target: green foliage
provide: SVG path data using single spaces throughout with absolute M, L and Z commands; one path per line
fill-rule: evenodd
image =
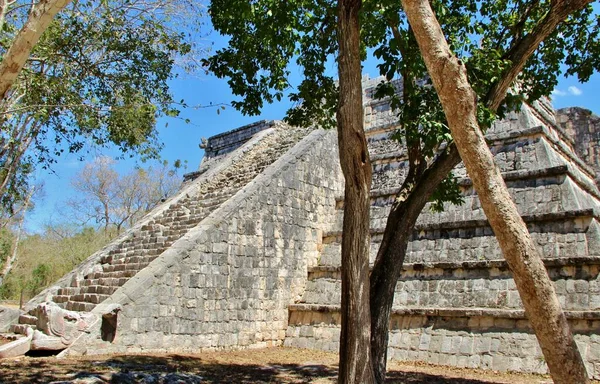
M 37 265 L 31 273 L 31 277 L 28 281 L 26 285 L 26 289 L 33 293 L 34 292 L 40 292 L 44 288 L 51 282 L 49 279 L 51 274 L 50 267 L 46 264 L 41 263 Z
M 446 202 L 457 205 L 461 205 L 465 202 L 456 179 L 451 172 L 440 184 L 431 197 L 430 211 L 435 212 L 444 212 L 444 203 Z
M 228 79 L 232 92 L 241 98 L 231 104 L 245 114 L 258 115 L 264 104 L 282 99 L 289 88 L 290 66 L 294 58 L 305 76 L 297 91 L 289 94 L 290 100 L 300 103 L 288 113 L 290 122 L 303 125 L 317 123 L 330 126 L 337 98 L 334 80 L 325 74 L 326 62 L 336 50 L 335 2 L 326 0 L 317 2 L 303 1 L 241 1 L 217 0 L 211 2 L 209 9 L 213 25 L 220 33 L 230 36 L 229 47 L 219 50 L 203 63 L 217 76 Z
M 7 228 L 2 228 L 0 231 L 0 269 L 2 268 L 5 262 L 11 253 L 14 240 L 14 236 L 12 232 Z
M 44 233 L 28 236 L 20 242 L 18 250 L 18 259 L 11 272 L 0 288 L 0 298 L 18 300 L 22 292 L 26 300 L 32 297 L 69 272 L 77 265 L 103 246 L 108 243 L 112 234 L 106 234 L 102 231 L 97 231 L 90 227 L 85 227 L 76 233 L 75 226 L 65 225 L 61 226 L 47 227 Z
M 187 25 L 180 25 L 182 12 L 197 10 L 198 5 L 186 0 L 167 2 L 149 0 L 143 3 L 131 0 L 75 1 L 59 14 L 35 47 L 8 100 L 0 106 L 0 121 L 3 127 L 0 136 L 0 169 L 13 169 L 10 174 L 0 175 L 0 182 L 8 177 L 10 181 L 6 188 L 0 188 L 0 201 L 5 209 L 11 209 L 13 203 L 23 196 L 27 188 L 28 174 L 38 163 L 47 169 L 61 154 L 81 152 L 92 147 L 116 146 L 124 154 L 139 155 L 143 158 L 157 158 L 161 147 L 156 128 L 156 120 L 162 116 L 175 116 L 179 113 L 170 92 L 168 81 L 176 76 L 176 60 L 194 50 L 192 37 L 187 32 L 198 32 L 193 27 L 199 25 L 200 16 L 188 17 Z M 19 1 L 11 6 L 0 42 L 0 54 L 4 54 L 26 15 L 24 4 Z M 192 71 L 198 67 L 191 60 L 183 66 Z M 17 169 L 7 166 L 15 161 Z
M 324 74 L 326 66 L 334 60 L 337 51 L 335 2 L 302 0 L 279 2 L 264 0 L 245 2 L 237 0 L 212 0 L 210 13 L 215 30 L 230 37 L 229 46 L 216 52 L 205 63 L 218 77 L 227 78 L 234 94 L 242 97 L 232 105 L 246 114 L 258 114 L 262 106 L 284 97 L 295 60 L 303 74 L 303 80 L 294 92 L 289 92 L 289 98 L 298 104 L 287 113 L 290 123 L 301 125 L 319 124 L 325 127 L 332 126 L 337 97 L 335 82 Z M 561 74 L 577 75 L 583 81 L 600 68 L 599 18 L 591 6 L 571 16 L 529 59 L 519 78 L 519 86 L 512 88 L 496 111 L 489 109 L 489 94 L 513 63 L 524 54 L 515 48 L 541 26 L 551 1 L 524 0 L 447 1 L 435 0 L 432 5 L 451 48 L 466 66 L 470 82 L 478 97 L 478 116 L 481 127 L 485 129 L 506 112 L 517 109 L 524 100 L 532 101 L 551 94 Z M 406 144 L 415 169 L 411 175 L 416 178 L 435 161 L 435 157 L 451 140 L 441 105 L 432 86 L 413 35 L 398 1 L 363 1 L 361 20 L 363 54 L 371 50 L 378 61 L 379 72 L 389 80 L 402 77 L 404 85 L 400 93 L 390 84 L 381 84 L 376 96 L 389 99 L 398 116 L 402 129 L 393 136 Z M 434 209 L 442 207 L 444 201 L 458 202 L 456 184 L 446 180 L 435 194 Z

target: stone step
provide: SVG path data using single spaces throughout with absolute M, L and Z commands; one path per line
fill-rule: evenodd
M 394 307 L 473 307 L 511 309 L 520 309 L 522 304 L 507 263 L 503 259 L 471 262 L 444 262 L 421 264 L 405 264 L 395 289 Z M 566 257 L 553 259 L 543 259 L 550 277 L 554 282 L 556 292 L 563 308 L 569 310 L 587 310 L 600 308 L 600 257 Z M 301 302 L 306 304 L 325 305 L 340 303 L 341 298 L 341 273 L 339 267 L 327 266 L 318 266 L 309 269 L 308 280 Z
M 24 324 L 12 324 L 10 328 L 10 332 L 17 334 L 23 335 L 27 335 L 27 329 L 30 328 L 34 330 L 37 329 L 36 325 Z
M 63 288 L 59 288 L 57 292 L 57 295 L 62 296 L 67 296 L 75 294 L 78 294 L 80 291 L 80 287 L 61 287 Z
M 71 296 L 72 295 L 55 295 L 51 298 L 53 302 L 58 304 L 67 302 Z
M 430 279 L 438 277 L 471 278 L 468 274 L 471 271 L 476 274 L 481 274 L 482 270 L 488 270 L 484 274 L 487 276 L 491 274 L 498 275 L 505 273 L 509 273 L 508 265 L 505 259 L 492 259 L 488 260 L 466 261 L 447 261 L 416 263 L 412 263 L 404 262 L 402 270 L 402 275 L 422 279 Z M 549 258 L 542 259 L 543 262 L 547 269 L 556 268 L 564 269 L 559 276 L 568 277 L 588 278 L 595 276 L 600 268 L 600 256 L 595 256 L 580 256 Z M 314 280 L 320 278 L 337 279 L 341 279 L 341 269 L 339 265 L 319 265 L 308 268 L 308 280 Z M 495 270 L 494 274 L 488 271 Z M 373 265 L 369 266 L 372 270 Z
M 459 262 L 501 259 L 503 256 L 492 230 L 486 220 L 464 220 L 455 222 L 444 222 L 425 224 L 417 224 L 407 248 L 406 263 L 439 262 L 451 261 Z M 560 257 L 564 255 L 591 256 L 600 256 L 600 249 L 598 245 L 598 223 L 593 210 L 575 210 L 573 211 L 523 216 L 531 235 L 545 258 Z M 341 232 L 334 231 L 325 233 L 322 242 L 323 246 L 320 258 L 320 265 L 340 265 L 341 243 Z M 370 261 L 374 262 L 382 238 L 383 228 L 371 228 Z
M 133 263 L 135 264 L 138 263 L 148 263 L 155 259 L 157 257 L 155 256 L 130 256 L 123 258 L 115 260 L 114 261 L 113 259 L 111 263 L 104 264 L 106 265 L 117 266 L 117 265 Z
M 34 316 L 26 314 L 22 314 L 19 316 L 18 323 L 20 324 L 31 325 L 35 326 L 37 324 L 37 320 L 38 320 L 36 316 Z
M 512 195 L 520 191 L 522 195 L 526 191 L 536 191 L 534 199 L 529 199 L 533 203 L 542 201 L 556 204 L 557 200 L 556 192 L 551 193 L 545 190 L 554 185 L 562 185 L 567 177 L 571 181 L 571 185 L 586 193 L 579 195 L 584 195 L 591 192 L 588 185 L 582 184 L 575 176 L 567 165 L 559 165 L 540 168 L 502 172 L 503 177 Z M 396 172 L 405 172 L 403 167 L 399 165 L 384 165 L 382 173 L 374 171 L 371 192 L 371 203 L 375 206 L 392 205 L 395 195 L 399 192 L 402 180 L 399 176 L 388 172 L 390 167 Z M 463 176 L 456 179 L 464 196 L 475 195 L 471 178 Z M 338 202 L 336 206 L 339 210 L 343 208 L 343 194 L 336 198 Z M 574 192 L 567 189 L 563 193 L 569 194 L 566 199 L 571 199 Z M 564 204 L 570 201 L 563 201 Z M 513 199 L 518 199 L 513 195 Z M 525 202 L 529 202 L 526 198 Z
M 503 309 L 522 309 L 522 303 L 514 282 L 511 277 L 504 276 L 490 278 L 456 279 L 452 277 L 428 280 L 402 278 L 396 285 L 393 304 L 397 308 L 408 307 L 475 307 Z M 596 280 L 561 278 L 552 275 L 556 292 L 562 307 L 566 310 L 588 310 L 600 307 L 600 285 Z M 308 304 L 327 305 L 341 303 L 341 281 L 321 278 L 313 281 L 308 281 L 301 302 Z M 589 293 L 591 289 L 596 289 L 597 293 Z
M 434 364 L 490 369 L 502 371 L 510 370 L 545 373 L 546 369 L 539 345 L 523 310 L 495 310 L 472 308 L 407 308 L 393 310 L 390 317 L 390 328 L 388 350 L 388 357 L 396 360 L 425 361 Z M 311 306 L 291 305 L 287 330 L 284 345 L 290 347 L 315 348 L 334 351 L 338 350 L 340 335 L 340 317 L 339 306 Z M 597 361 L 596 352 L 600 346 L 598 339 L 590 336 L 595 335 L 600 324 L 600 311 L 564 311 L 585 361 Z
M 124 263 L 113 265 L 108 265 L 103 267 L 104 274 L 105 273 L 110 272 L 131 271 L 135 271 L 137 272 L 148 266 L 150 262 L 135 263 L 131 262 L 124 262 Z
M 471 307 L 461 308 L 421 307 L 415 307 L 411 308 L 393 308 L 391 312 L 391 316 L 421 316 L 443 318 L 476 318 L 486 317 L 499 320 L 523 321 L 529 324 L 524 310 L 518 309 L 496 309 Z M 335 305 L 290 304 L 288 308 L 289 310 L 289 325 L 308 324 L 319 324 L 319 323 L 339 325 L 341 320 L 340 305 Z M 581 320 L 588 323 L 581 324 L 572 330 L 577 331 L 582 331 L 581 327 L 587 330 L 600 328 L 600 310 L 564 310 L 565 316 L 570 320 Z M 512 321 L 499 321 L 494 323 L 489 324 L 489 328 L 494 328 L 498 330 L 504 328 L 509 330 L 515 327 L 510 325 Z
M 151 261 L 154 260 L 155 256 L 149 256 L 135 255 L 133 256 L 128 256 L 118 259 L 112 260 L 106 265 L 117 265 L 121 264 L 138 263 L 146 263 Z
M 82 287 L 91 286 L 98 286 L 115 287 L 119 287 L 126 283 L 130 278 L 101 278 L 99 279 L 86 279 L 82 281 Z
M 81 292 L 83 294 L 95 294 L 110 295 L 119 288 L 117 287 L 111 286 L 91 285 L 90 286 L 86 286 L 82 287 Z
M 138 271 L 136 270 L 121 270 L 123 271 L 105 272 L 98 272 L 92 273 L 88 275 L 88 279 L 95 279 L 116 278 L 118 279 L 123 278 L 130 278 L 135 275 Z
M 540 144 L 540 138 L 533 138 L 505 136 L 506 137 L 497 137 L 495 143 L 491 148 L 498 166 L 502 172 L 520 171 L 526 169 L 530 170 L 539 164 L 538 157 L 537 148 Z M 408 170 L 408 166 L 405 153 L 396 151 L 398 152 L 392 152 L 376 154 L 372 160 L 373 170 L 373 175 L 372 190 L 377 190 L 391 188 L 399 188 L 406 175 Z M 368 143 L 377 151 L 377 145 L 386 145 L 389 140 L 378 140 Z M 464 176 L 464 168 L 461 164 L 454 172 Z M 519 141 L 519 145 L 515 150 L 515 140 Z M 524 132 L 525 135 L 529 135 L 529 132 Z
M 71 296 L 68 301 L 80 302 L 97 304 L 100 303 L 109 297 L 111 295 L 102 294 L 90 293 L 86 293 L 84 294 L 80 294 Z
M 66 303 L 65 309 L 73 311 L 84 312 L 90 312 L 95 308 L 96 304 L 85 302 L 81 302 L 71 301 L 71 300 Z

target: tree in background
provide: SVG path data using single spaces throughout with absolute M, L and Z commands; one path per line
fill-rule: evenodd
M 398 95 L 384 83 L 377 94 L 391 98 L 392 105 L 399 113 L 400 131 L 394 136 L 408 146 L 409 171 L 393 204 L 371 278 L 371 350 L 376 381 L 384 382 L 389 320 L 395 285 L 401 270 L 409 237 L 419 214 L 428 201 L 434 200 L 433 208 L 443 208 L 443 201 L 460 202 L 456 182 L 448 173 L 461 159 L 452 141 L 444 112 L 422 59 L 412 30 L 398 1 L 366 2 L 360 16 L 362 57 L 368 48 L 373 48 L 380 61 L 380 70 L 390 81 L 398 75 L 405 77 L 402 94 Z M 531 102 L 551 92 L 563 70 L 585 82 L 600 65 L 597 61 L 599 28 L 593 8 L 580 3 L 557 2 L 560 13 L 550 12 L 549 2 L 534 1 L 432 2 L 453 51 L 459 53 L 477 97 L 477 117 L 482 127 L 489 127 L 493 121 L 526 101 Z M 325 74 L 326 62 L 338 52 L 336 22 L 336 3 L 329 1 L 289 1 L 274 7 L 271 1 L 242 2 L 235 0 L 213 0 L 210 7 L 213 24 L 218 31 L 231 37 L 228 47 L 218 51 L 206 62 L 216 75 L 227 78 L 233 92 L 243 98 L 232 105 L 246 113 L 257 114 L 264 103 L 281 99 L 289 88 L 290 62 L 295 59 L 305 76 L 297 89 L 290 92 L 290 98 L 301 103 L 288 112 L 288 120 L 295 124 L 331 126 L 338 95 L 334 80 Z M 361 153 L 362 159 L 350 156 L 347 160 L 368 162 L 368 154 Z M 520 86 L 508 92 L 518 75 Z M 361 220 L 369 222 L 366 214 Z M 536 50 L 542 40 L 545 44 Z M 364 284 L 363 280 L 351 284 Z
M 70 271 L 77 265 L 109 242 L 113 234 L 87 227 L 81 229 L 80 225 L 55 224 L 46 226 L 44 233 L 31 235 L 20 240 L 17 259 L 10 273 L 0 286 L 0 298 L 16 300 L 27 300 Z M 0 245 L 5 237 L 5 232 L 0 232 Z M 11 236 L 9 232 L 7 239 Z
M 35 17 L 42 4 L 50 5 L 57 2 L 48 0 L 33 5 L 22 1 L 3 1 L 0 5 L 3 33 L 0 39 L 0 52 L 3 56 L 0 70 L 5 67 L 11 75 L 0 72 L 0 85 L 10 76 L 15 77 L 2 90 L 4 96 L 0 101 L 0 201 L 4 210 L 11 211 L 27 194 L 30 173 L 36 166 L 49 167 L 63 152 L 79 153 L 94 146 L 115 146 L 124 153 L 137 154 L 145 158 L 156 158 L 161 145 L 157 137 L 156 119 L 161 116 L 176 116 L 178 112 L 167 82 L 176 75 L 177 66 L 189 71 L 197 70 L 199 30 L 203 8 L 199 3 L 189 0 L 120 0 L 73 2 L 54 18 L 35 46 L 21 51 L 24 61 L 20 69 L 11 64 L 15 47 L 20 47 L 21 35 L 28 27 L 28 18 Z
M 15 242 L 15 236 L 12 231 L 8 228 L 5 227 L 0 229 L 0 264 L 2 267 L 2 274 L 0 277 L 0 286 L 2 286 L 2 283 L 10 271 L 15 260 L 14 259 L 13 246 Z
M 2 286 L 4 280 L 11 271 L 18 258 L 18 249 L 23 233 L 23 227 L 26 213 L 33 208 L 32 200 L 35 194 L 38 196 L 43 187 L 39 186 L 31 186 L 25 198 L 9 212 L 0 209 L 0 237 L 2 238 L 0 248 L 0 263 L 1 267 L 0 274 L 0 286 Z M 8 245 L 8 240 L 11 243 Z
M 115 161 L 107 157 L 98 157 L 94 162 L 86 164 L 82 170 L 76 174 L 72 181 L 72 185 L 78 195 L 68 200 L 67 203 L 74 215 L 84 226 L 91 222 L 104 228 L 104 232 L 108 234 L 110 229 L 116 230 L 116 234 L 120 233 L 124 227 L 132 225 L 144 215 L 178 190 L 182 180 L 177 174 L 177 168 L 170 169 L 166 161 L 154 168 L 150 167 L 146 169 L 138 168 L 122 176 L 114 169 Z
M 73 178 L 72 182 L 79 195 L 67 201 L 67 206 L 80 223 L 76 224 L 65 222 L 47 224 L 43 233 L 28 235 L 22 231 L 23 215 L 12 217 L 10 224 L 0 230 L 0 297 L 22 301 L 31 298 L 64 275 L 119 234 L 125 228 L 132 225 L 144 215 L 178 190 L 182 180 L 177 173 L 179 169 L 186 166 L 177 161 L 172 167 L 165 161 L 147 169 L 136 168 L 125 174 L 118 173 L 115 169 L 115 161 L 106 157 L 100 157 L 88 164 Z M 86 226 L 93 223 L 97 228 Z

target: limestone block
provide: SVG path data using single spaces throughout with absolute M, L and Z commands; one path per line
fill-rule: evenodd
M 21 310 L 17 308 L 14 308 L 6 306 L 0 306 L 0 332 L 7 332 L 12 324 L 17 323 L 20 315 L 21 315 Z
M 31 343 L 31 350 L 37 350 L 58 351 L 62 350 L 68 347 L 71 344 L 65 344 L 60 337 L 52 336 L 47 335 L 35 329 Z
M 0 347 L 0 359 L 5 358 L 10 358 L 19 356 L 23 355 L 29 351 L 31 347 L 31 343 L 33 336 L 34 332 L 32 328 L 27 328 L 27 335 L 16 335 L 14 340 L 1 346 Z

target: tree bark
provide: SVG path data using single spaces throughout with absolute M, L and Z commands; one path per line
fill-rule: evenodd
M 40 0 L 33 8 L 29 15 L 28 20 L 19 32 L 6 52 L 0 64 L 0 100 L 4 100 L 8 92 L 16 80 L 30 55 L 33 48 L 52 21 L 56 14 L 69 4 L 71 0 Z
M 442 166 L 447 172 L 461 161 L 456 152 L 450 162 L 447 156 L 437 158 L 427 171 L 427 174 L 419 175 L 408 181 L 413 184 L 412 189 L 403 186 L 399 195 L 400 199 L 395 202 L 391 210 L 371 278 L 371 320 L 372 324 L 371 349 L 376 381 L 383 384 L 385 378 L 389 324 L 389 319 L 393 302 L 394 289 L 403 264 L 409 239 L 406 234 L 413 230 L 417 215 L 423 209 L 423 205 L 416 203 L 411 194 L 422 194 L 422 199 L 415 199 L 422 202 L 427 200 L 446 175 L 433 170 Z M 556 29 L 557 25 L 566 19 L 570 13 L 583 7 L 592 0 L 579 0 L 571 2 L 561 1 L 551 3 L 550 9 L 531 32 L 514 41 L 504 56 L 512 64 L 490 89 L 483 101 L 492 111 L 496 111 L 504 99 L 509 88 L 523 68 L 527 60 L 543 40 Z M 398 42 L 402 39 L 395 24 L 390 24 L 392 31 Z M 424 182 L 428 187 L 422 188 Z
M 444 109 L 452 135 L 480 199 L 483 208 L 511 270 L 528 317 L 537 337 L 554 382 L 559 383 L 586 383 L 589 379 L 569 326 L 537 249 L 510 196 L 477 122 L 477 97 L 468 82 L 465 66 L 450 50 L 437 20 L 427 0 L 402 0 L 402 4 L 413 29 L 430 75 Z
M 511 66 L 498 82 L 491 88 L 486 98 L 489 106 L 492 110 L 497 110 L 505 96 L 508 89 L 522 70 L 526 62 L 543 41 L 556 29 L 557 25 L 564 21 L 571 13 L 584 7 L 593 0 L 560 0 L 551 2 L 550 8 L 543 19 L 538 23 L 531 33 L 527 34 L 517 41 L 506 53 L 503 58 L 512 62 Z
M 389 322 L 394 296 L 395 288 L 401 272 L 406 253 L 407 246 L 417 220 L 422 210 L 439 184 L 461 160 L 455 146 L 451 145 L 435 162 L 431 167 L 423 172 L 417 179 L 404 183 L 398 195 L 391 208 L 370 280 L 371 330 L 371 352 L 375 378 L 377 383 L 384 383 L 386 374 L 387 350 L 389 335 Z
M 363 125 L 362 87 L 361 79 L 359 11 L 361 7 L 361 0 L 338 0 L 338 28 L 339 50 L 338 64 L 339 78 L 339 98 L 337 114 L 338 137 L 341 167 L 345 178 L 345 195 L 342 246 L 342 266 L 341 327 L 338 383 L 374 383 L 370 352 L 369 260 L 370 224 L 370 191 L 372 172 Z

